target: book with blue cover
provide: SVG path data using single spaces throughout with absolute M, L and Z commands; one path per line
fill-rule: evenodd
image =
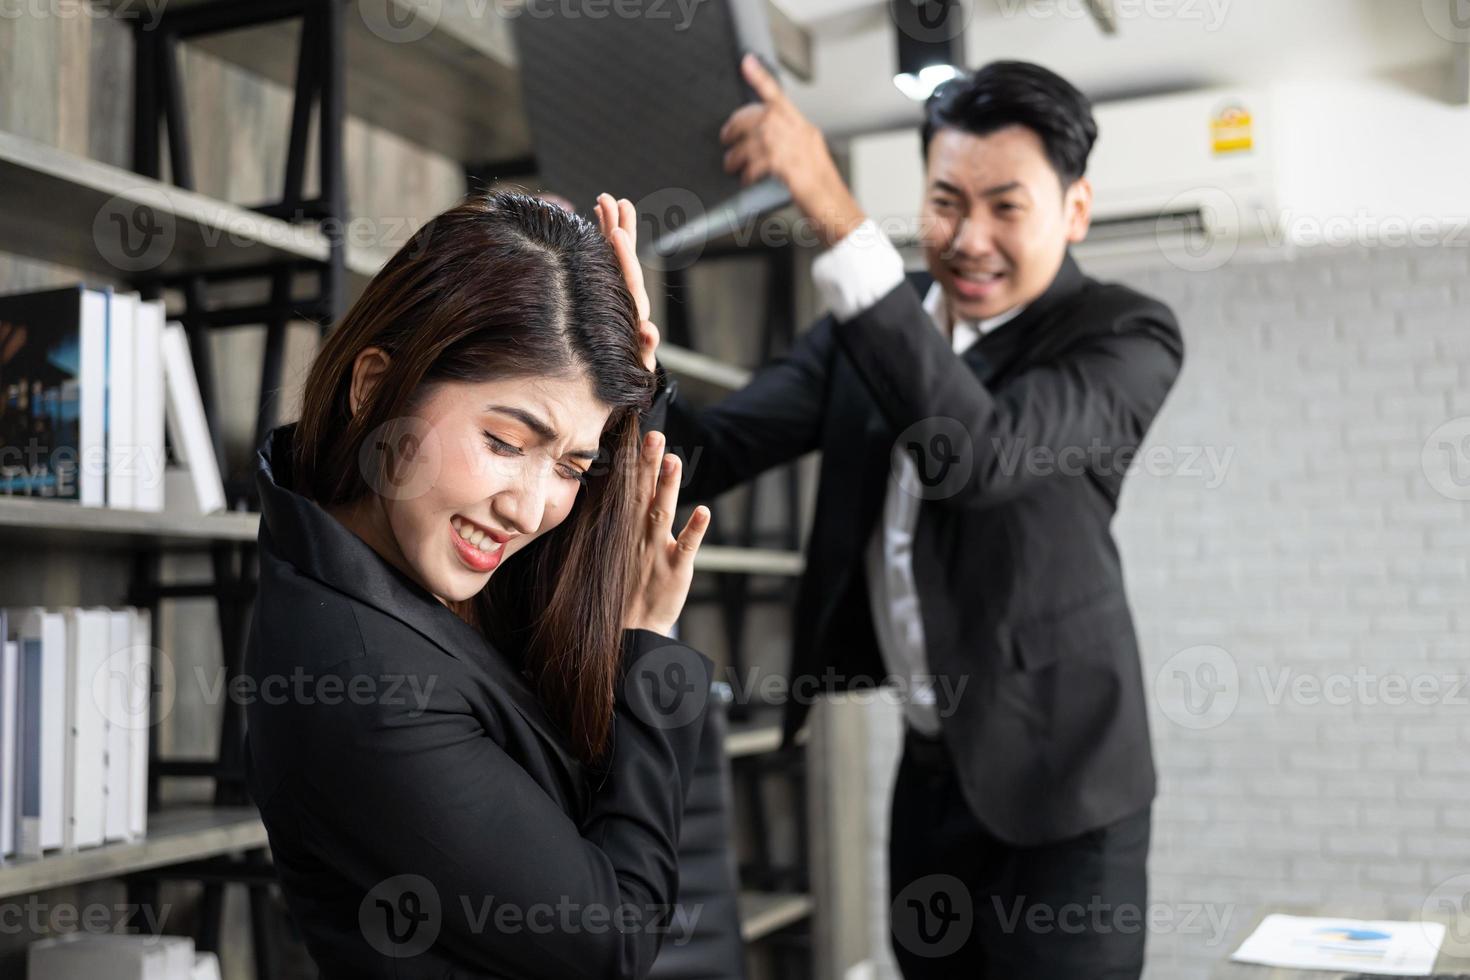
M 105 504 L 107 294 L 78 285 L 65 288 L 0 297 L 0 495 L 75 500 L 91 507 Z

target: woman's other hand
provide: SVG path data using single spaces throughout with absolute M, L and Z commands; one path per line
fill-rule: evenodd
M 642 515 L 642 527 L 637 530 L 635 573 L 628 599 L 624 622 L 625 629 L 641 628 L 668 635 L 682 611 L 691 583 L 695 556 L 710 522 L 710 511 L 703 505 L 696 508 L 677 538 L 672 533 L 682 470 L 680 457 L 664 453 L 665 441 L 662 433 L 653 430 L 644 436 L 638 462 L 638 514 Z
M 660 338 L 659 328 L 649 320 L 651 308 L 636 250 L 637 222 L 636 210 L 628 199 L 616 199 L 605 193 L 600 194 L 595 208 L 600 229 L 612 245 L 623 272 L 627 286 L 635 301 L 639 323 L 638 327 L 640 348 L 645 366 L 651 372 L 656 370 L 655 354 Z

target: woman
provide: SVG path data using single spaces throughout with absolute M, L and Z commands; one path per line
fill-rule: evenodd
M 685 598 L 709 512 L 702 508 L 672 537 L 680 468 L 657 432 L 640 439 L 639 418 L 654 394 L 653 353 L 657 341 L 635 256 L 633 207 L 604 197 L 597 209 L 602 229 L 551 204 L 513 193 L 469 198 L 419 231 L 390 261 L 327 339 L 309 374 L 301 420 L 272 430 L 259 451 L 256 477 L 262 500 L 260 580 L 244 668 L 258 695 L 248 703 L 248 790 L 261 811 L 287 902 L 323 977 L 640 977 L 647 973 L 667 929 L 677 889 L 676 846 L 712 671 L 708 658 L 668 638 Z

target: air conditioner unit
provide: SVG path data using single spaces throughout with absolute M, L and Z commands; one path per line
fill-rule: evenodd
M 1101 104 L 1094 111 L 1100 133 L 1087 169 L 1094 191 L 1093 222 L 1084 248 L 1095 251 L 1136 242 L 1163 245 L 1182 240 L 1257 239 L 1269 234 L 1280 206 L 1270 126 L 1272 115 L 1267 95 L 1260 91 L 1209 90 Z
M 1114 251 L 1190 239 L 1247 238 L 1267 233 L 1278 207 L 1268 97 L 1262 92 L 1211 90 L 1100 104 L 1094 108 L 1099 134 L 1087 172 L 1094 188 L 1093 227 L 1079 251 Z M 925 177 L 918 130 L 901 130 L 855 137 L 849 146 L 853 190 L 863 208 L 901 245 L 916 245 Z
M 1205 90 L 1100 104 L 1094 108 L 1100 134 L 1087 170 L 1094 189 L 1093 227 L 1078 254 L 1159 251 L 1180 269 L 1203 270 L 1217 267 L 1235 254 L 1237 245 L 1264 244 L 1263 255 L 1279 256 L 1295 248 L 1411 244 L 1470 245 L 1470 201 L 1465 194 L 1464 161 L 1470 158 L 1470 107 L 1376 78 L 1320 78 L 1276 82 L 1267 90 Z M 915 245 L 925 178 L 917 128 L 854 138 L 850 147 L 851 177 L 857 199 L 899 245 Z

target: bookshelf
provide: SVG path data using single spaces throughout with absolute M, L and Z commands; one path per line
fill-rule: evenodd
M 131 264 L 136 272 L 166 276 L 205 271 L 227 272 L 283 262 L 303 265 L 328 262 L 330 242 L 319 230 L 282 220 L 0 131 L 0 209 L 8 219 L 0 225 L 0 250 L 112 278 L 127 273 Z M 680 375 L 730 390 L 743 386 L 751 372 L 674 345 L 660 346 L 660 361 Z M 349 246 L 346 259 L 348 297 L 357 297 L 388 257 Z M 121 229 L 140 219 L 159 229 L 160 243 L 171 243 L 131 260 L 118 238 Z
M 532 152 L 529 125 L 521 112 L 518 62 L 513 38 L 515 17 L 526 15 L 523 0 L 448 0 L 432 5 L 415 4 L 409 0 L 364 0 L 359 6 L 362 16 L 349 18 L 345 24 L 344 79 L 346 113 L 423 147 L 467 163 L 527 157 Z M 289 88 L 294 82 L 300 28 L 287 17 L 224 30 L 241 19 L 227 10 L 210 10 L 209 0 L 173 0 L 185 36 L 204 51 Z M 812 70 L 811 38 L 775 4 L 766 5 L 779 61 L 796 76 L 810 81 Z M 294 5 L 267 0 L 253 0 L 259 7 L 274 5 L 287 12 Z

